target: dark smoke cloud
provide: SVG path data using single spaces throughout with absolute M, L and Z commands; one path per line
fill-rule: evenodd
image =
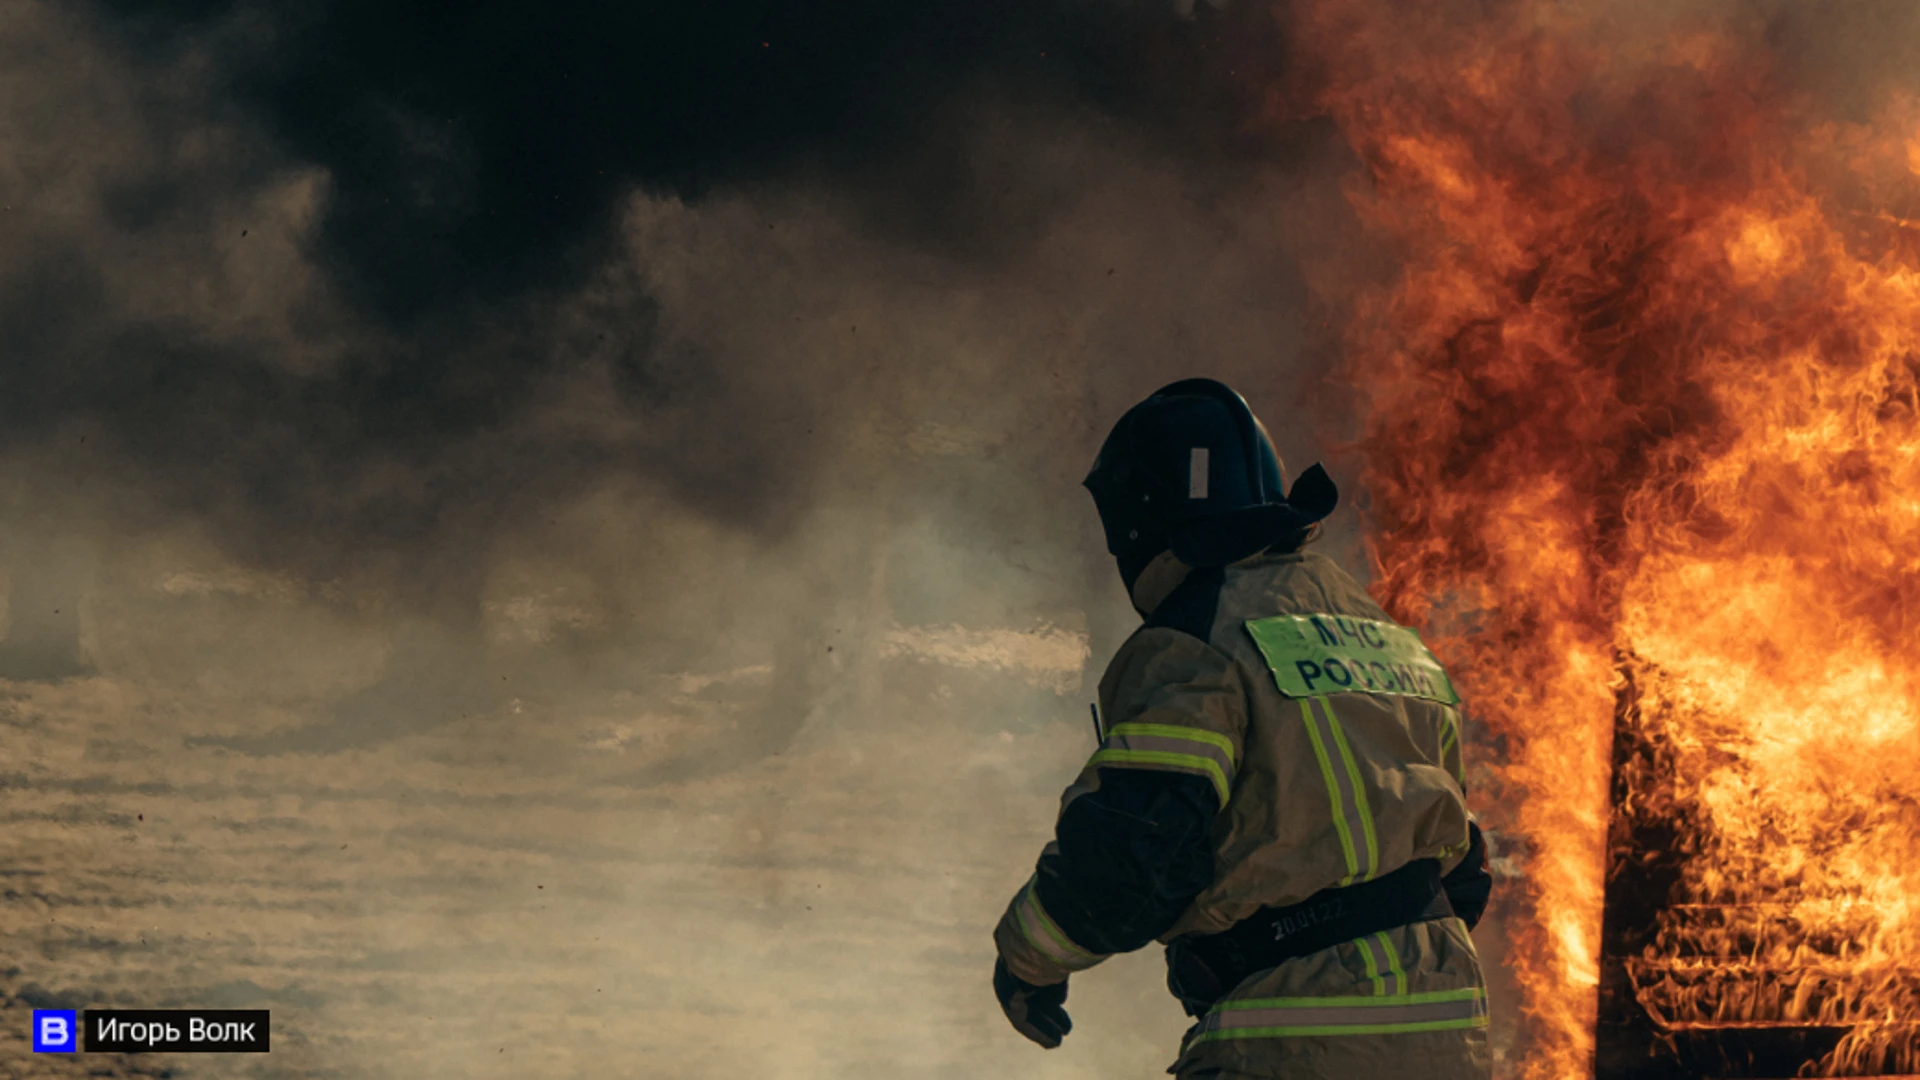
M 1029 104 L 1081 103 L 1098 115 L 1154 131 L 1172 149 L 1218 157 L 1279 54 L 1277 24 L 1252 7 L 1230 20 L 1206 7 L 1184 19 L 1170 4 L 1125 0 L 882 2 L 639 4 L 394 3 L 348 0 L 300 6 L 112 1 L 101 7 L 130 45 L 152 58 L 177 50 L 182 36 L 219 35 L 218 75 L 230 103 L 257 118 L 288 158 L 326 167 L 335 185 L 316 245 L 327 266 L 383 316 L 405 317 L 460 301 L 550 287 L 589 266 L 620 197 L 635 186 L 696 198 L 717 188 L 814 171 L 863 192 L 875 215 L 930 244 L 991 251 L 1037 223 L 1020 211 L 1020 173 L 971 169 L 962 114 L 984 88 Z M 130 217 L 152 219 L 182 194 L 164 182 L 125 193 Z
M 834 391 L 770 402 L 755 389 L 756 363 L 663 333 L 646 288 L 606 291 L 610 264 L 673 255 L 625 249 L 619 215 L 634 191 L 698 202 L 724 191 L 806 188 L 898 244 L 946 260 L 992 265 L 1024 252 L 1087 178 L 1082 161 L 1047 161 L 1049 134 L 1039 125 L 1000 141 L 980 137 L 982 103 L 1128 132 L 1171 166 L 1211 182 L 1274 143 L 1237 137 L 1279 48 L 1265 13 L 1126 2 L 892 4 L 842 1 L 807 5 L 730 4 L 100 3 L 83 15 L 37 16 L 47 46 L 62 34 L 86 41 L 111 91 L 99 120 L 99 159 L 85 176 L 14 176 L 14 221 L 45 217 L 53 184 L 68 184 L 64 223 L 22 230 L 0 281 L 0 334 L 9 348 L 0 443 L 56 491 L 77 473 L 124 492 L 116 512 L 162 521 L 184 513 L 209 522 L 242 558 L 337 577 L 386 557 L 415 561 L 449 536 L 484 536 L 612 471 L 656 475 L 697 511 L 764 533 L 790 525 L 845 406 Z M 558 438 L 529 432 L 527 419 L 577 366 L 607 364 L 621 402 L 641 427 L 685 438 Z M 236 322 L 224 307 L 245 289 L 273 294 L 270 324 Z M 472 592 L 444 561 L 407 588 Z M 225 274 L 227 296 L 140 281 L 204 276 Z M 269 268 L 246 264 L 238 249 L 279 244 L 283 257 Z M 51 101 L 37 122 L 63 123 Z M 598 311 L 581 303 L 599 285 Z
M 837 682 L 815 657 L 833 633 L 885 624 L 859 603 L 903 522 L 937 538 L 910 572 L 1023 566 L 1001 592 L 939 586 L 920 616 L 1000 625 L 1068 613 L 1112 575 L 1075 545 L 1092 531 L 1075 486 L 1105 423 L 1158 382 L 1204 370 L 1240 381 L 1296 456 L 1314 440 L 1299 411 L 1300 359 L 1332 338 L 1301 327 L 1297 246 L 1346 236 L 1327 127 L 1265 121 L 1286 42 L 1264 7 L 1112 2 L 882 4 L 842 1 L 804 5 L 135 4 L 12 9 L 4 28 L 19 66 L 0 161 L 9 242 L 0 254 L 0 562 L 57 592 L 132 596 L 194 559 L 197 595 L 295 594 L 387 642 L 375 682 L 311 666 L 275 685 L 335 688 L 299 706 L 312 722 L 266 739 L 221 734 L 218 746 L 328 752 L 491 710 L 507 688 L 471 677 L 484 667 L 519 694 L 618 684 L 639 654 L 651 671 L 774 661 L 781 693 L 734 741 L 775 748 Z M 90 642 L 108 669 L 187 679 L 205 662 L 275 671 L 299 633 L 231 640 L 260 617 L 233 610 L 197 622 L 127 599 L 118 627 L 178 627 L 137 647 Z M 66 620 L 14 618 L 1 675 L 77 671 Z M 531 596 L 546 606 L 524 649 L 495 639 Z M 340 663 L 367 663 L 339 629 L 314 629 Z M 228 590 L 225 563 L 259 574 Z

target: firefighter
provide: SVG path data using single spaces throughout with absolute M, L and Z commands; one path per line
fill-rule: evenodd
M 1166 386 L 1121 417 L 1086 478 L 1122 579 L 1144 623 L 1117 652 L 1099 686 L 1102 744 L 1064 795 L 1054 837 L 995 930 L 994 991 L 1014 1028 L 1042 1047 L 1056 1047 L 1072 1027 L 1064 1006 L 1069 975 L 1158 939 L 1167 945 L 1169 987 L 1195 1020 L 1170 1071 L 1187 1080 L 1483 1079 L 1490 1075 L 1485 984 L 1470 934 L 1491 893 L 1483 840 L 1465 805 L 1460 703 L 1445 672 L 1411 630 L 1398 626 L 1337 564 L 1304 548 L 1339 498 L 1333 481 L 1315 464 L 1290 487 L 1268 435 L 1237 393 L 1215 380 L 1191 379 Z

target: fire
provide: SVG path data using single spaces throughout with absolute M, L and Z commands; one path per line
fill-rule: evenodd
M 1362 164 L 1350 200 L 1403 261 L 1397 281 L 1362 299 L 1349 343 L 1349 377 L 1371 395 L 1364 448 L 1378 594 L 1398 616 L 1423 626 L 1501 750 L 1497 769 L 1472 793 L 1484 816 L 1525 847 L 1515 955 L 1532 1034 L 1523 1074 L 1537 1080 L 1591 1075 L 1610 818 L 1672 822 L 1678 880 L 1648 949 L 1627 963 L 1637 999 L 1663 1027 L 1843 1024 L 1852 1031 L 1805 1076 L 1920 1071 L 1920 473 L 1920 227 L 1920 107 L 1890 98 L 1871 122 L 1832 120 L 1786 82 L 1761 25 L 1696 9 L 1653 30 L 1605 16 L 1619 6 L 1512 0 L 1481 5 L 1305 0 L 1287 13 L 1311 71 L 1313 105 L 1335 118 Z M 1617 736 L 1632 750 L 1612 773 Z

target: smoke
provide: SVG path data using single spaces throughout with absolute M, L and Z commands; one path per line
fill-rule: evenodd
M 57 502 L 139 529 L 192 518 L 231 556 L 456 619 L 472 617 L 479 546 L 612 477 L 653 483 L 689 512 L 767 538 L 793 528 L 853 419 L 895 409 L 912 377 L 951 360 L 853 369 L 890 328 L 870 321 L 865 349 L 848 342 L 753 340 L 726 324 L 814 328 L 849 297 L 740 294 L 716 311 L 703 283 L 673 278 L 697 229 L 660 235 L 634 223 L 648 205 L 704 208 L 748 197 L 788 258 L 814 258 L 790 234 L 828 221 L 934 286 L 1013 276 L 1099 180 L 1100 155 L 1163 173 L 1166 198 L 1203 203 L 1246 188 L 1270 142 L 1234 138 L 1278 49 L 1270 19 L 1182 18 L 1154 4 L 810 5 L 804 14 L 749 4 L 607 9 L 600 5 L 418 7 L 341 3 L 303 6 L 103 4 L 87 13 L 38 8 L 9 17 L 22 54 L 82 58 L 17 73 L 6 202 L 12 225 L 0 319 L 13 356 L 0 424 L 18 522 Z M 559 417 L 564 398 L 597 377 L 611 404 L 591 429 Z M 1018 376 L 1046 347 L 1024 342 L 1028 355 L 969 356 L 970 367 L 998 365 L 1009 397 L 1035 397 Z M 1136 252 L 1117 245 L 1107 265 L 1137 292 L 1158 287 Z M 1291 274 L 1276 261 L 1267 305 L 1291 304 Z M 1201 355 L 1164 365 L 1219 364 Z
M 275 1009 L 275 1063 L 197 1061 L 184 1075 L 1100 1076 L 1160 1067 L 1183 1027 L 1147 954 L 1075 978 L 1076 1035 L 1045 1058 L 1014 1040 L 985 991 L 986 931 L 1046 837 L 1058 793 L 1086 754 L 1086 686 L 1131 623 L 1079 480 L 1109 422 L 1157 384 L 1200 373 L 1227 378 L 1252 399 L 1294 469 L 1355 438 L 1366 393 L 1335 369 L 1353 297 L 1397 275 L 1406 253 L 1360 223 L 1369 180 L 1315 100 L 1334 55 L 1271 5 L 1135 0 L 635 4 L 102 2 L 9 6 L 0 17 L 0 566 L 6 569 L 7 903 L 12 955 L 0 970 L 1 1030 L 30 1006 L 204 1004 Z M 1767 62 L 1761 91 L 1812 95 L 1839 122 L 1866 123 L 1906 84 L 1915 24 L 1908 4 L 1611 4 L 1615 89 L 1630 89 L 1648 41 L 1729 26 Z M 1515 4 L 1354 5 L 1399 29 L 1367 64 L 1406 64 L 1506 29 Z M 1694 107 L 1596 95 L 1574 112 L 1621 140 L 1698 123 Z M 1350 510 L 1325 544 L 1355 563 Z M 1356 505 L 1355 459 L 1330 459 Z
M 1336 182 L 1349 164 L 1331 127 L 1268 115 L 1286 44 L 1265 10 L 1116 2 L 1031 4 L 386 5 L 16 5 L 1 18 L 0 210 L 0 560 L 11 576 L 0 717 L 18 749 L 6 788 L 20 953 L 0 975 L 7 1010 L 77 1003 L 272 1005 L 275 1064 L 193 1062 L 194 1074 L 468 1076 L 527 1072 L 642 1075 L 968 1075 L 1030 1067 L 985 992 L 986 931 L 1044 840 L 1058 793 L 1086 754 L 1084 691 L 1131 620 L 1079 481 L 1111 419 L 1163 381 L 1213 373 L 1247 392 L 1297 471 L 1340 426 L 1345 390 L 1322 383 L 1341 315 L 1312 298 L 1375 266 Z M 1112 1073 L 1169 1055 L 1180 1026 L 1147 956 L 1077 982 L 1085 1038 L 1045 1067 L 1062 1077 Z M 1306 277 L 1303 250 L 1351 253 Z M 572 1042 L 538 1056 L 558 1024 Z
M 1146 4 L 811 5 L 804 14 L 749 4 L 643 8 L 385 5 L 112 4 L 15 12 L 9 30 L 23 56 L 76 57 L 17 70 L 5 199 L 16 233 L 0 271 L 0 326 L 12 352 L 0 423 L 7 519 L 17 531 L 146 536 L 190 526 L 225 560 L 325 586 L 336 602 L 415 615 L 453 638 L 476 638 L 494 550 L 606 487 L 645 487 L 679 512 L 775 543 L 816 508 L 822 477 L 849 476 L 873 450 L 854 431 L 937 398 L 947 368 L 970 369 L 965 395 L 1023 401 L 1055 437 L 1019 444 L 1058 480 L 1081 466 L 1091 428 L 1164 371 L 1273 369 L 1273 356 L 1293 350 L 1298 281 L 1277 251 L 1238 289 L 1274 315 L 1261 341 L 1210 347 L 1219 302 L 1173 286 L 1115 220 L 1110 248 L 1050 257 L 1087 260 L 1078 271 L 1034 265 L 1062 221 L 1119 188 L 1108 167 L 1143 177 L 1157 198 L 1201 208 L 1217 238 L 1274 161 L 1322 152 L 1327 132 L 1287 142 L 1237 137 L 1279 52 L 1272 19 Z M 1006 338 L 963 357 L 890 308 L 913 280 L 929 295 L 1025 280 L 1054 274 L 1043 333 L 1092 334 L 1091 340 Z M 1153 294 L 1192 340 L 1105 341 L 1073 305 Z M 977 339 L 985 322 L 1036 315 L 954 307 L 930 315 Z M 1136 219 L 1159 212 L 1137 198 L 1112 209 Z M 598 567 L 585 567 L 590 588 L 619 591 Z
M 1087 753 L 1086 686 L 1132 623 L 1079 481 L 1109 423 L 1155 385 L 1203 373 L 1245 391 L 1295 469 L 1356 438 L 1367 393 L 1335 368 L 1355 297 L 1399 274 L 1408 251 L 1361 225 L 1371 182 L 1316 102 L 1337 54 L 1294 35 L 1298 12 L 1260 4 L 1125 0 L 632 4 L 123 2 L 11 5 L 0 16 L 0 562 L 6 577 L 6 929 L 21 945 L 0 968 L 1 1033 L 28 1007 L 210 1005 L 275 1009 L 274 1063 L 196 1061 L 183 1075 L 1105 1076 L 1161 1066 L 1183 1027 L 1147 954 L 1075 978 L 1075 1036 L 1044 1058 L 1008 1033 L 986 990 L 987 930 L 1046 838 L 1059 792 Z M 1866 123 L 1906 84 L 1915 24 L 1909 4 L 1617 3 L 1587 24 L 1610 41 L 1614 81 L 1572 111 L 1619 140 L 1702 125 L 1699 99 L 1632 92 L 1649 41 L 1726 27 L 1767 62 L 1757 92 L 1811 95 L 1839 122 Z M 1404 67 L 1508 33 L 1517 4 L 1359 5 L 1382 51 L 1337 62 Z M 1355 563 L 1350 509 L 1324 544 Z M 1355 458 L 1329 460 L 1358 505 Z

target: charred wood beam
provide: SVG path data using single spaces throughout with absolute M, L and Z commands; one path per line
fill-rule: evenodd
M 1847 1033 L 1848 1027 L 1759 1022 L 1664 1023 L 1643 1004 L 1635 974 L 1650 967 L 1642 958 L 1663 924 L 1683 914 L 1682 870 L 1699 837 L 1698 820 L 1684 805 L 1670 801 L 1651 811 L 1640 795 L 1654 786 L 1673 787 L 1675 778 L 1663 740 L 1643 723 L 1635 664 L 1620 656 L 1621 683 L 1616 698 L 1603 920 L 1595 1070 L 1597 1080 L 1736 1080 L 1798 1076 L 1803 1066 L 1827 1056 Z

